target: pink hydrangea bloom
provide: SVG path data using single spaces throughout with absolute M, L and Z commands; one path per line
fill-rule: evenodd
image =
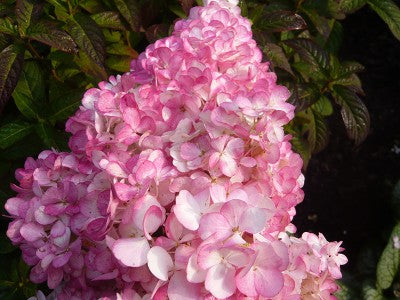
M 341 277 L 340 266 L 347 262 L 339 243 L 326 241 L 323 235 L 303 234 L 301 238 L 290 237 L 286 232 L 294 233 L 295 206 L 302 201 L 304 177 L 301 173 L 302 163 L 300 156 L 292 151 L 289 137 L 282 128 L 294 117 L 294 107 L 286 102 L 290 91 L 276 84 L 276 76 L 262 60 L 261 52 L 252 37 L 250 22 L 241 16 L 237 0 L 207 0 L 204 7 L 193 7 L 187 20 L 178 21 L 171 36 L 157 41 L 148 47 L 131 65 L 131 71 L 112 78 L 85 92 L 80 109 L 67 121 L 66 130 L 72 134 L 69 144 L 72 153 L 42 152 L 36 160 L 28 158 L 23 169 L 17 170 L 16 197 L 9 199 L 5 206 L 12 218 L 7 234 L 14 244 L 21 248 L 24 260 L 32 266 L 31 279 L 35 282 L 46 282 L 57 299 L 271 299 L 279 300 L 312 299 L 334 299 L 333 293 L 338 289 L 335 280 Z

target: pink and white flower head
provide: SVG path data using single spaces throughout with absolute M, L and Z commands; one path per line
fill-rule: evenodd
M 67 122 L 66 130 L 72 134 L 69 144 L 72 153 L 42 152 L 37 160 L 28 158 L 23 169 L 17 170 L 16 175 L 19 185 L 12 186 L 18 194 L 6 202 L 6 209 L 13 218 L 6 235 L 21 248 L 24 260 L 32 266 L 31 279 L 35 282 L 46 282 L 58 299 L 286 299 L 334 299 L 335 280 L 341 277 L 340 266 L 348 262 L 338 242 L 329 243 L 323 236 L 306 233 L 300 239 L 286 234 L 296 232 L 292 222 L 296 205 L 302 201 L 304 177 L 301 173 L 302 163 L 300 156 L 292 151 L 289 136 L 285 135 L 283 128 L 294 116 L 294 107 L 286 102 L 290 94 L 286 88 L 276 84 L 276 76 L 262 60 L 261 52 L 253 38 L 249 21 L 241 16 L 237 0 L 207 0 L 204 7 L 193 7 L 187 20 L 178 21 L 171 36 L 157 41 L 148 47 L 131 65 L 131 71 L 101 83 L 84 94 L 81 107 Z

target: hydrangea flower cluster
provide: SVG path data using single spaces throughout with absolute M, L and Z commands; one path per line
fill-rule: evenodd
M 46 281 L 56 299 L 277 299 L 287 300 L 335 299 L 333 294 L 338 288 L 334 280 L 341 277 L 340 266 L 347 262 L 339 242 L 327 242 L 323 235 L 304 233 L 301 238 L 294 238 L 295 227 L 291 222 L 295 214 L 295 206 L 303 200 L 302 159 L 291 150 L 290 136 L 285 135 L 283 128 L 294 116 L 294 107 L 286 101 L 290 95 L 287 89 L 276 84 L 276 75 L 269 70 L 269 63 L 261 63 L 262 55 L 252 37 L 250 22 L 241 16 L 236 0 L 210 0 L 202 7 L 193 8 L 188 19 L 176 22 L 173 34 L 152 44 L 132 63 L 130 72 L 101 83 L 85 93 L 80 109 L 68 121 L 65 129 L 72 134 L 69 144 L 72 153 L 42 152 L 37 160 L 31 158 L 15 173 L 20 185 L 13 186 L 18 196 L 7 201 L 6 208 L 14 220 L 10 224 L 7 234 L 14 244 L 21 248 L 24 260 L 32 267 L 31 280 L 38 283 Z

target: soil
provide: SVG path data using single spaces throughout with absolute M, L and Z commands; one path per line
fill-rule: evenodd
M 360 75 L 366 95 L 363 99 L 371 114 L 371 129 L 368 137 L 361 145 L 356 146 L 348 139 L 342 122 L 338 113 L 329 120 L 332 133 L 330 143 L 326 149 L 312 158 L 306 173 L 305 196 L 304 202 L 298 206 L 298 213 L 294 222 L 300 231 L 323 232 L 328 240 L 342 240 L 349 263 L 342 269 L 353 274 L 360 251 L 365 244 L 372 240 L 384 240 L 395 221 L 395 212 L 389 205 L 393 187 L 400 177 L 400 42 L 394 38 L 387 26 L 373 11 L 366 7 L 347 18 L 344 22 L 344 38 L 340 57 L 346 60 L 358 61 L 367 69 Z

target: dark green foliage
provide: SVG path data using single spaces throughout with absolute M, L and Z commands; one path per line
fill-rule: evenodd
M 113 74 L 129 71 L 129 63 L 150 43 L 169 34 L 176 18 L 187 16 L 191 7 L 203 4 L 200 0 L 6 0 L 0 2 L 0 115 L 0 200 L 3 201 L 12 195 L 9 186 L 15 168 L 21 166 L 26 156 L 36 156 L 39 151 L 51 147 L 60 150 L 67 149 L 68 136 L 64 131 L 64 121 L 79 108 L 83 92 Z M 341 44 L 343 31 L 341 21 L 349 14 L 367 5 L 378 13 L 396 37 L 400 39 L 400 9 L 390 0 L 240 0 L 241 13 L 252 21 L 254 35 L 266 59 L 271 62 L 271 67 L 278 75 L 280 83 L 285 85 L 293 92 L 290 100 L 296 107 L 296 116 L 285 130 L 293 136 L 292 145 L 303 158 L 305 168 L 313 153 L 323 150 L 330 138 L 329 116 L 340 113 L 349 137 L 359 144 L 368 136 L 369 114 L 362 101 L 363 89 L 357 73 L 365 70 L 359 63 L 342 61 L 337 56 Z M 19 260 L 20 254 L 14 251 L 2 234 L 0 238 L 0 262 L 2 266 L 0 277 L 0 299 L 18 299 L 31 296 L 36 287 L 27 280 L 28 269 Z M 366 284 L 363 289 L 370 299 L 379 299 L 380 288 Z M 0 223 L 4 233 L 8 219 Z

